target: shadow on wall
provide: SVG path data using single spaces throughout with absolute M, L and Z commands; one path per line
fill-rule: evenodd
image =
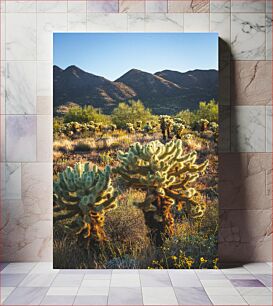
M 231 87 L 237 84 L 230 84 L 235 79 L 231 74 L 232 56 L 229 44 L 219 37 L 219 128 L 220 132 L 219 141 L 219 225 L 219 236 L 218 243 L 219 261 L 223 267 L 230 265 L 235 265 L 247 258 L 242 252 L 241 229 L 247 230 L 249 225 L 246 218 L 241 215 L 239 220 L 236 208 L 236 202 L 237 194 L 241 193 L 240 200 L 243 209 L 247 207 L 245 190 L 241 191 L 241 183 L 245 176 L 242 157 L 239 153 L 231 153 Z
M 263 215 L 263 208 L 270 208 L 272 199 L 271 194 L 271 190 L 266 183 L 266 175 L 267 169 L 271 169 L 271 159 L 270 155 L 259 157 L 259 153 L 238 153 L 240 147 L 238 133 L 230 133 L 233 128 L 239 125 L 239 119 L 232 110 L 231 103 L 231 97 L 235 96 L 237 84 L 235 83 L 234 68 L 235 62 L 232 57 L 230 46 L 220 39 L 219 44 L 219 122 L 220 137 L 219 138 L 219 236 L 218 243 L 219 261 L 223 267 L 240 265 L 240 263 L 244 263 L 256 261 L 268 261 L 271 253 L 271 218 L 269 213 L 268 225 L 259 221 L 267 220 L 267 215 Z M 261 175 L 261 180 L 259 183 L 259 175 Z M 257 183 L 262 185 L 257 187 Z

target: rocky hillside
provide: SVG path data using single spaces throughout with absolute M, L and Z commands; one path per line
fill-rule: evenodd
M 69 102 L 74 102 L 81 105 L 85 105 L 90 104 L 97 108 L 101 108 L 104 113 L 109 113 L 122 101 L 134 100 L 141 99 L 145 106 L 151 108 L 155 114 L 168 113 L 175 113 L 185 108 L 193 109 L 197 108 L 199 101 L 207 101 L 213 98 L 218 99 L 218 71 L 214 70 L 196 70 L 183 73 L 176 71 L 166 70 L 153 74 L 135 69 L 129 71 L 115 81 L 110 81 L 103 77 L 86 72 L 75 66 L 70 66 L 64 70 L 55 65 L 53 70 L 54 88 L 54 107 L 60 106 Z

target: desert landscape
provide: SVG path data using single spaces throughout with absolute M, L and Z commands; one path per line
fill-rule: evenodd
M 200 102 L 195 110 L 182 110 L 174 115 L 156 114 L 139 100 L 131 100 L 117 104 L 110 114 L 104 114 L 102 110 L 89 105 L 82 106 L 72 102 L 56 106 L 54 112 L 54 267 L 59 268 L 139 268 L 145 269 L 176 268 L 217 268 L 217 247 L 218 203 L 217 180 L 218 105 L 216 101 Z
M 53 256 L 54 268 L 63 269 L 197 269 L 218 268 L 217 244 L 218 240 L 218 140 L 219 135 L 218 108 L 218 37 L 214 34 L 144 33 L 101 33 L 69 34 L 55 33 L 54 38 L 53 94 L 53 213 L 54 227 Z

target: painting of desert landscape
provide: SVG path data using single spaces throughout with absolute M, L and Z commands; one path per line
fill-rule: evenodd
M 54 33 L 53 98 L 54 117 L 53 122 L 53 248 L 54 268 L 65 269 L 195 269 L 218 268 L 217 242 L 218 228 L 218 158 L 217 151 L 219 131 L 218 120 L 218 35 L 213 33 Z

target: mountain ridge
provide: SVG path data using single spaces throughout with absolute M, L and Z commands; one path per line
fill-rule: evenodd
M 100 109 L 106 113 L 110 113 L 117 106 L 119 102 L 141 99 L 145 106 L 151 108 L 155 114 L 166 113 L 173 113 L 185 108 L 196 109 L 200 101 L 207 101 L 214 98 L 217 100 L 218 96 L 218 71 L 213 69 L 203 70 L 198 69 L 185 72 L 181 72 L 172 70 L 164 70 L 154 73 L 154 74 L 133 68 L 128 71 L 114 81 L 111 81 L 103 77 L 85 71 L 74 65 L 68 66 L 65 70 L 54 64 L 53 71 L 54 88 L 53 91 L 54 107 L 60 106 L 69 102 L 74 102 L 80 105 L 91 105 Z

